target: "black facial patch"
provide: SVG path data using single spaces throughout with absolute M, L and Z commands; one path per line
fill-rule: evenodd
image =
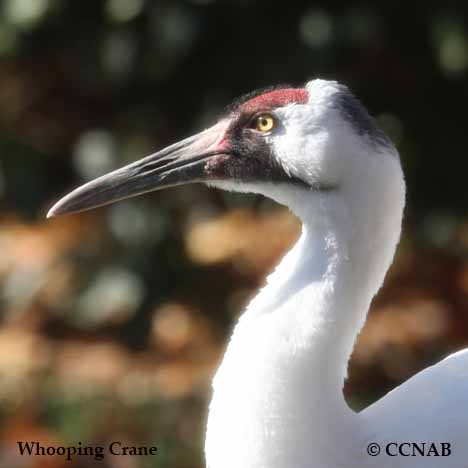
M 393 144 L 391 141 L 370 115 L 360 100 L 354 96 L 347 86 L 339 84 L 339 90 L 333 97 L 335 105 L 345 120 L 349 122 L 358 135 L 368 137 L 371 143 L 377 146 L 383 146 L 390 149 L 394 148 Z

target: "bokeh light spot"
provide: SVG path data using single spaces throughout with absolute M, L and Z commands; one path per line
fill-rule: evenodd
M 197 20 L 190 10 L 180 5 L 175 5 L 170 8 L 155 11 L 152 17 L 152 27 L 158 47 L 162 51 L 170 52 L 177 55 L 188 52 L 195 40 L 199 29 Z
M 5 0 L 3 4 L 3 14 L 7 22 L 19 27 L 27 29 L 32 27 L 39 23 L 45 16 L 50 6 L 50 0 Z
M 102 323 L 119 323 L 131 317 L 142 302 L 145 289 L 141 279 L 129 270 L 119 267 L 108 267 L 99 272 L 93 281 L 90 286 L 79 299 L 78 304 L 78 308 L 79 314 L 74 318 L 78 324 L 87 327 L 93 327 Z
M 439 63 L 441 69 L 448 77 L 458 77 L 465 73 L 468 68 L 468 36 L 462 23 L 454 18 L 443 18 L 434 22 L 432 33 Z
M 113 137 L 110 132 L 103 130 L 93 130 L 82 134 L 76 143 L 74 149 L 73 160 L 76 170 L 83 179 L 89 180 L 101 175 L 111 170 L 115 167 L 115 161 L 116 145 Z
M 144 4 L 144 0 L 108 0 L 106 6 L 106 11 L 107 15 L 111 21 L 118 22 L 126 22 L 131 20 L 138 16 L 141 12 L 143 8 Z
M 378 33 L 379 25 L 378 19 L 374 13 L 360 7 L 361 8 L 353 8 L 344 19 L 348 37 L 353 43 L 360 44 L 367 46 L 367 42 L 371 40 Z
M 302 18 L 300 22 L 299 29 L 302 40 L 308 46 L 312 48 L 320 48 L 325 46 L 332 40 L 333 29 L 332 18 L 326 11 L 319 9 L 314 9 L 306 13 Z
M 136 42 L 133 36 L 127 33 L 120 33 L 112 33 L 106 38 L 102 46 L 101 56 L 102 60 L 103 68 L 107 71 L 111 78 L 118 79 L 124 78 L 130 73 L 136 54 Z
M 112 232 L 118 240 L 126 244 L 134 246 L 142 246 L 150 244 L 157 244 L 167 232 L 169 223 L 163 212 L 153 207 L 149 208 L 144 206 L 138 202 L 134 202 L 130 200 L 121 202 L 110 207 L 109 212 L 109 223 Z

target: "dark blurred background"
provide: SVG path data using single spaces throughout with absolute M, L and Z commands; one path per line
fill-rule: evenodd
M 236 317 L 270 270 L 297 237 L 300 225 L 286 210 L 258 197 L 222 193 L 195 185 L 163 191 L 81 215 L 45 220 L 45 213 L 54 201 L 73 187 L 210 125 L 234 97 L 259 87 L 282 83 L 302 84 L 315 76 L 347 82 L 395 141 L 401 153 L 409 190 L 403 238 L 393 267 L 377 299 L 353 355 L 346 395 L 353 408 L 362 408 L 422 368 L 468 344 L 468 219 L 467 214 L 468 2 L 321 1 L 300 1 L 134 0 L 2 0 L 0 10 L 0 467 L 86 468 L 98 465 L 88 456 L 65 462 L 62 457 L 18 457 L 17 440 L 36 440 L 48 445 L 105 444 L 115 439 L 129 445 L 156 444 L 160 454 L 151 458 L 107 458 L 98 466 L 113 468 L 195 468 L 203 466 L 202 443 L 210 379 Z

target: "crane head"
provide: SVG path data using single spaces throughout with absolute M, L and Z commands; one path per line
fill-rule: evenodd
M 376 125 L 363 106 L 351 93 L 347 87 L 336 82 L 316 79 L 311 81 L 304 87 L 281 87 L 251 94 L 237 102 L 214 126 L 133 163 L 98 178 L 78 188 L 57 202 L 49 211 L 48 217 L 86 210 L 159 189 L 192 182 L 202 182 L 225 189 L 263 193 L 281 201 L 275 194 L 283 187 L 293 187 L 314 192 L 330 192 L 354 182 L 350 174 L 361 174 L 366 165 L 363 161 L 376 157 L 375 153 L 383 153 L 384 157 L 398 159 L 398 154 L 389 139 Z

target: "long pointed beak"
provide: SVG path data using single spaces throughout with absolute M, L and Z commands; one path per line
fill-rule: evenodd
M 200 182 L 207 179 L 207 161 L 218 156 L 228 153 L 227 145 L 224 139 L 227 123 L 222 121 L 209 129 L 170 146 L 154 154 L 98 178 L 76 189 L 61 199 L 49 210 L 47 217 L 78 212 L 109 204 L 124 199 L 152 191 L 191 182 Z

